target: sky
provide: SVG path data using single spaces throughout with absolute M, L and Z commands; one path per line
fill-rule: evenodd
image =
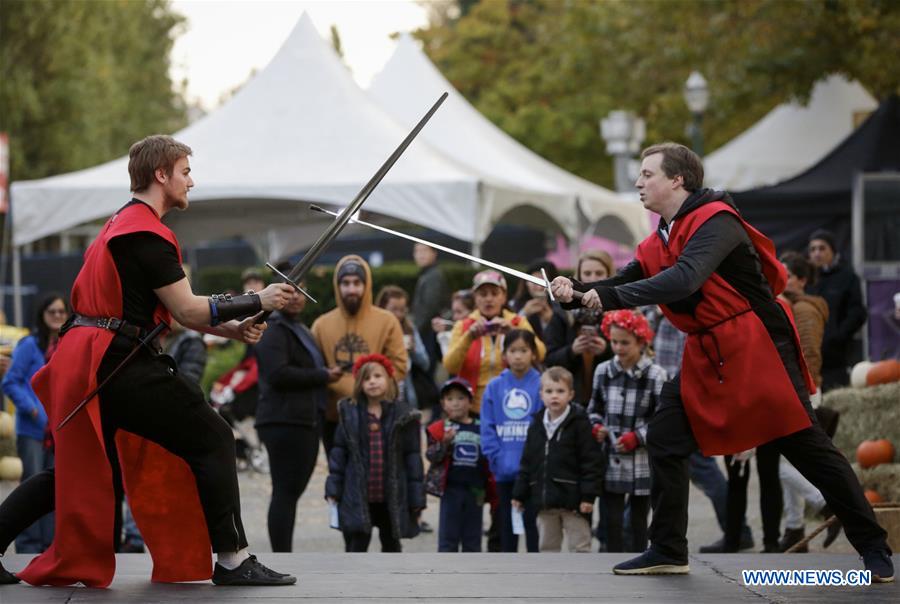
M 214 108 L 222 94 L 245 82 L 254 69 L 261 71 L 273 57 L 305 10 L 324 39 L 330 40 L 330 26 L 337 25 L 346 61 L 359 85 L 365 87 L 384 65 L 394 48 L 394 41 L 389 38 L 393 32 L 414 30 L 427 24 L 426 8 L 410 0 L 174 0 L 171 4 L 173 9 L 189 19 L 183 32 L 176 40 L 171 57 L 171 73 L 174 83 L 188 78 L 187 101 L 200 103 L 207 110 Z

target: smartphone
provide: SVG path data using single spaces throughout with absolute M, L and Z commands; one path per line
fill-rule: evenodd
M 599 331 L 597 327 L 593 325 L 583 325 L 580 329 L 580 335 L 585 336 L 593 337 L 598 335 Z
M 501 326 L 499 322 L 493 322 L 489 321 L 486 325 L 486 332 L 490 334 L 494 334 L 498 332 Z

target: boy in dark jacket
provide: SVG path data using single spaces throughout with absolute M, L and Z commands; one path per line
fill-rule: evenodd
M 370 543 L 373 527 L 378 527 L 383 552 L 401 552 L 400 538 L 414 538 L 419 532 L 418 515 L 426 506 L 421 455 L 419 412 L 396 400 L 397 390 L 393 366 L 388 358 L 378 353 L 360 356 L 354 365 L 354 397 L 338 402 L 339 423 L 329 458 L 329 473 L 325 487 L 327 500 L 338 505 L 340 530 L 344 533 L 346 552 L 366 552 Z
M 552 367 L 543 373 L 541 380 L 541 397 L 546 409 L 538 413 L 529 428 L 518 475 L 513 492 L 513 506 L 521 511 L 529 500 L 539 511 L 537 519 L 540 537 L 540 551 L 560 552 L 564 533 L 571 552 L 589 552 L 591 543 L 590 523 L 583 514 L 591 514 L 604 469 L 602 453 L 591 433 L 590 422 L 586 413 L 580 406 L 571 404 L 574 397 L 573 376 L 566 368 Z
M 441 498 L 438 552 L 466 552 L 481 552 L 482 509 L 491 476 L 487 461 L 482 451 L 479 422 L 470 415 L 474 396 L 470 383 L 463 378 L 452 378 L 443 385 L 440 392 L 441 404 L 447 419 L 439 419 L 428 426 L 426 433 L 428 444 L 425 457 L 431 462 L 426 478 L 426 492 Z

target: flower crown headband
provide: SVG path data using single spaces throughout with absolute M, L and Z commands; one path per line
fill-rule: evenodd
M 372 362 L 382 365 L 386 371 L 389 377 L 394 378 L 394 368 L 390 360 L 385 356 L 381 354 L 367 354 L 357 358 L 353 365 L 352 374 L 355 379 L 363 365 Z
M 637 338 L 647 343 L 651 342 L 654 336 L 654 333 L 646 319 L 641 313 L 628 310 L 617 310 L 615 311 L 607 312 L 604 316 L 601 327 L 604 336 L 608 339 L 610 338 L 610 330 L 613 325 L 632 333 Z

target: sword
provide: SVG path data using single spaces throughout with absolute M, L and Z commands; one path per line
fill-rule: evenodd
M 139 350 L 153 341 L 164 329 L 168 329 L 170 325 L 162 321 L 142 339 L 140 339 L 134 347 L 124 359 L 111 371 L 108 376 L 77 405 L 57 426 L 57 431 L 62 429 L 81 409 L 87 405 L 90 400 L 94 398 L 105 385 L 135 356 Z
M 299 290 L 297 283 L 303 278 L 327 247 L 338 235 L 362 205 L 444 101 L 449 94 L 445 91 L 397 148 L 359 192 L 353 201 L 338 214 L 334 214 L 337 218 L 329 226 L 301 259 L 290 271 L 286 276 L 286 282 Z M 260 314 L 255 323 L 263 323 L 272 311 L 268 311 Z
M 358 219 L 352 216 L 349 221 L 373 229 L 417 243 L 423 244 L 456 256 L 497 270 L 535 284 L 545 287 L 551 300 L 555 300 L 551 290 L 550 282 L 543 267 L 540 271 L 543 277 L 539 278 L 527 273 L 444 246 Z M 311 205 L 309 209 L 331 215 L 338 216 L 335 212 L 330 211 L 316 205 Z M 581 292 L 574 292 L 577 298 L 581 298 Z

